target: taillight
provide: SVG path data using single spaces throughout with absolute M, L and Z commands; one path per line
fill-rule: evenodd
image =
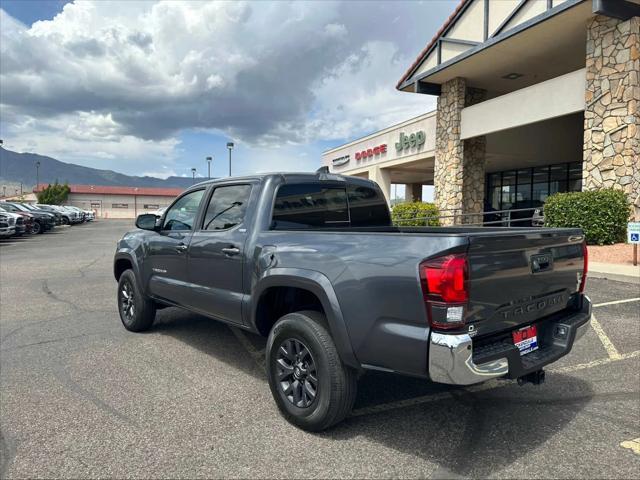
M 588 250 L 587 246 L 586 241 L 582 243 L 583 257 L 583 269 L 582 276 L 580 281 L 579 292 L 583 294 L 585 289 L 588 270 Z
M 462 254 L 455 254 L 428 260 L 421 263 L 419 267 L 421 283 L 429 321 L 430 325 L 434 328 L 448 329 L 460 327 L 465 323 L 465 312 L 469 296 L 468 291 L 469 270 L 466 256 Z

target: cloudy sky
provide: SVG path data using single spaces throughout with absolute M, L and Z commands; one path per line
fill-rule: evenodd
M 226 141 L 234 141 L 233 174 L 280 170 L 310 170 L 319 167 L 321 151 L 434 108 L 435 97 L 396 92 L 395 83 L 455 7 L 456 1 L 435 0 L 400 2 L 286 2 L 124 1 L 0 0 L 0 136 L 8 149 L 49 155 L 64 161 L 140 175 L 191 175 L 190 168 L 196 166 L 199 175 L 206 175 L 205 156 L 214 155 L 213 176 L 228 174 Z

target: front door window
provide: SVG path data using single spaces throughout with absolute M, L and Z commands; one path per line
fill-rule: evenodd
M 188 231 L 192 230 L 201 200 L 205 190 L 198 190 L 184 195 L 169 208 L 165 215 L 162 230 L 167 231 Z

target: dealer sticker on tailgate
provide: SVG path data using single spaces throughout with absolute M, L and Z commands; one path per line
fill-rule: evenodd
M 538 349 L 537 334 L 537 329 L 535 325 L 531 325 L 512 332 L 514 344 L 519 349 L 520 355 L 524 355 Z

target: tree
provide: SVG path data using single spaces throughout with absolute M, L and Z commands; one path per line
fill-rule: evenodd
M 52 185 L 50 184 L 37 194 L 38 202 L 42 204 L 59 205 L 65 203 L 68 197 L 70 192 L 70 188 L 67 183 L 60 185 L 57 181 Z

